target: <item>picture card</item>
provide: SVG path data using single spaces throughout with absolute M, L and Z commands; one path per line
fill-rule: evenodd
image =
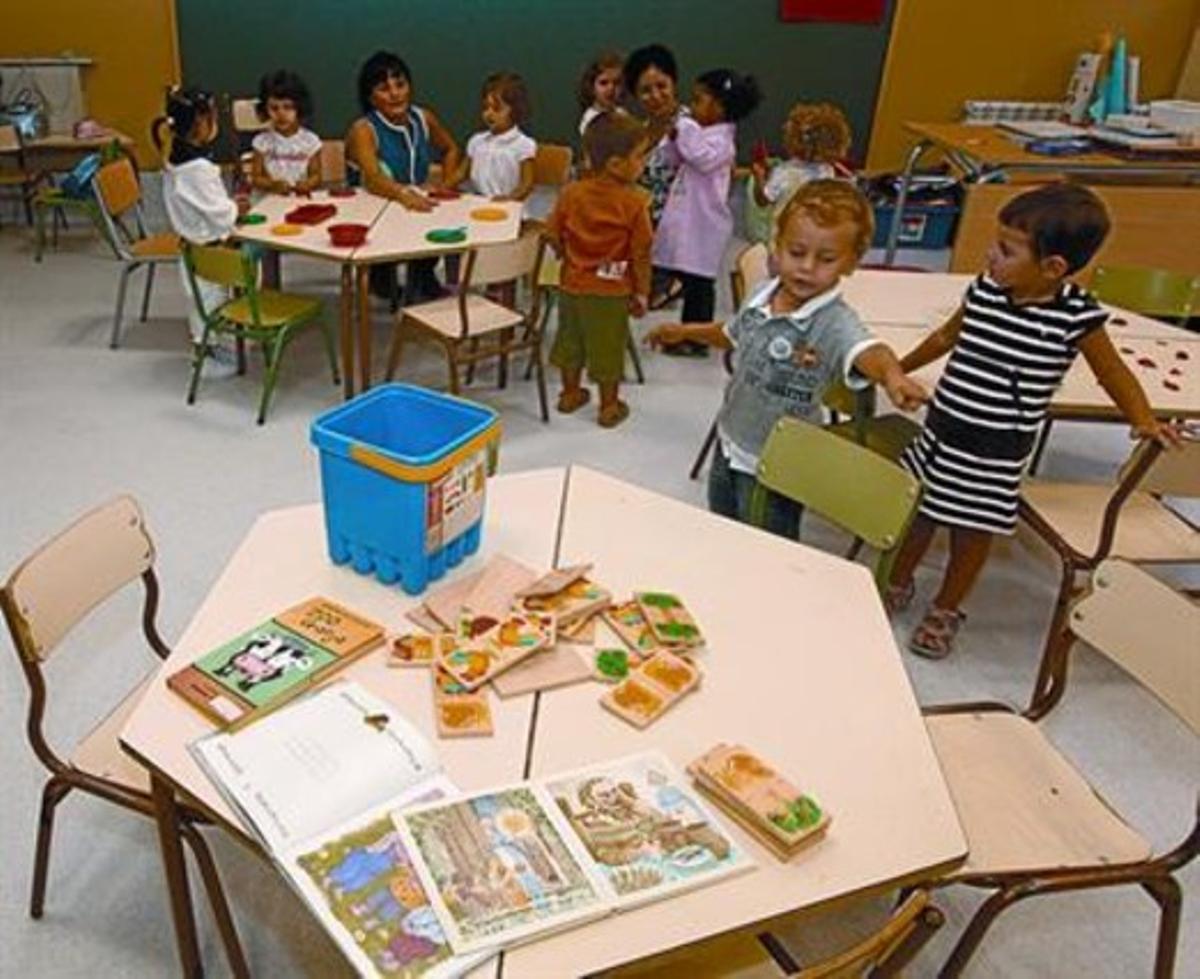
M 409 633 L 393 639 L 388 664 L 394 667 L 428 667 L 435 663 L 443 652 L 453 649 L 457 641 L 453 635 L 446 633 Z
M 653 654 L 661 648 L 660 644 L 651 629 L 637 602 L 632 600 L 611 607 L 603 613 L 606 622 L 639 660 Z
M 493 717 L 486 690 L 469 690 L 452 675 L 436 666 L 432 671 L 434 690 L 433 702 L 436 726 L 439 736 L 446 738 L 490 736 L 494 733 Z
M 704 639 L 694 619 L 678 596 L 664 592 L 637 592 L 634 597 L 656 639 L 663 645 L 675 648 L 693 649 L 704 645 Z
M 636 727 L 643 728 L 654 722 L 674 704 L 700 683 L 700 672 L 694 664 L 666 650 L 662 650 L 645 662 L 600 698 L 602 705 Z

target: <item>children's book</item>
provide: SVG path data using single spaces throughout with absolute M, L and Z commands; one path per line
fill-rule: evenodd
M 308 600 L 277 615 L 196 659 L 192 664 L 166 678 L 169 687 L 222 727 L 249 723 L 341 669 L 382 642 L 385 630 L 379 625 L 330 600 L 318 597 Z
M 553 777 L 398 811 L 393 816 L 432 906 L 453 949 L 460 955 L 505 946 L 724 879 L 755 866 L 670 763 L 657 751 L 617 759 Z
M 212 734 L 192 744 L 191 752 L 252 833 L 257 836 L 360 975 L 408 979 L 450 979 L 476 966 L 483 956 L 454 956 L 390 815 L 395 809 L 453 798 L 457 790 L 441 773 L 432 745 L 390 705 L 354 683 L 338 681 L 242 730 Z

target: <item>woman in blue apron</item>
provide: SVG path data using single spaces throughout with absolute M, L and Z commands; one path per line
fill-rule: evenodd
M 393 53 L 381 51 L 371 56 L 360 69 L 358 80 L 359 101 L 364 115 L 352 124 L 347 134 L 346 156 L 352 182 L 365 187 L 371 193 L 395 200 L 410 211 L 431 211 L 433 204 L 419 189 L 428 182 L 432 152 L 441 153 L 443 174 L 455 174 L 461 156 L 456 142 L 431 110 L 413 105 L 411 74 L 405 62 Z M 444 292 L 434 273 L 437 259 L 418 259 L 406 263 L 405 303 L 410 304 L 440 297 Z M 395 281 L 396 265 L 371 266 L 372 292 L 391 298 Z

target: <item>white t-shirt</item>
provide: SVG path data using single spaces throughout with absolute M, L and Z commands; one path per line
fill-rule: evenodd
M 226 190 L 218 165 L 208 159 L 198 158 L 176 166 L 167 165 L 164 169 L 163 184 L 164 205 L 172 228 L 183 238 L 195 244 L 207 244 L 226 237 L 234 230 L 237 214 L 237 205 Z
M 477 193 L 491 197 L 513 194 L 519 185 L 521 166 L 524 161 L 532 159 L 536 155 L 537 143 L 515 126 L 502 133 L 496 135 L 487 130 L 473 134 L 467 142 L 466 152 L 470 162 L 470 182 Z
M 270 128 L 263 130 L 256 134 L 252 142 L 252 149 L 262 156 L 266 172 L 272 179 L 283 181 L 293 186 L 306 178 L 309 160 L 321 150 L 321 140 L 316 134 L 302 127 L 290 136 L 284 136 Z

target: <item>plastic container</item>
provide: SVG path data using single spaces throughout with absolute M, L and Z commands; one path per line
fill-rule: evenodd
M 407 594 L 417 594 L 480 547 L 486 481 L 498 444 L 501 430 L 496 412 L 486 407 L 408 384 L 383 384 L 317 417 L 311 427 L 311 440 L 319 450 L 328 551 L 335 564 L 350 563 L 357 572 L 374 575 L 385 584 L 398 583 Z
M 357 247 L 365 243 L 369 229 L 368 225 L 357 223 L 340 223 L 328 226 L 327 230 L 332 244 L 337 247 Z
M 897 241 L 899 246 L 920 249 L 942 249 L 950 247 L 959 214 L 959 207 L 952 205 L 918 205 L 906 204 L 902 217 Z M 885 247 L 894 212 L 894 204 L 877 204 L 874 209 L 876 227 L 872 247 Z

